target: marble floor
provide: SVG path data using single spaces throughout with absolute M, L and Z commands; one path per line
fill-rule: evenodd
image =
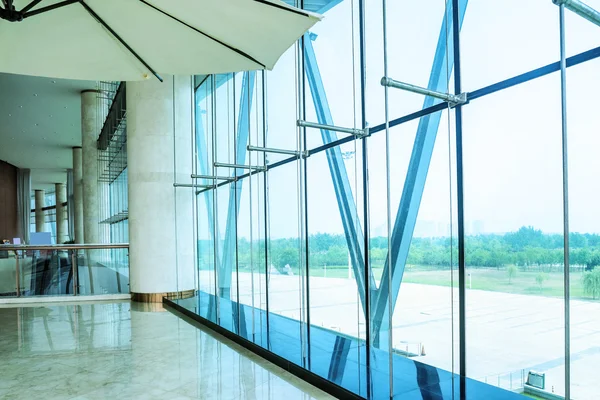
M 334 399 L 332 397 L 239 346 L 218 335 L 194 326 L 158 305 L 151 306 L 128 302 L 98 302 L 73 304 L 43 304 L 0 308 L 0 399 L 78 399 L 287 399 Z

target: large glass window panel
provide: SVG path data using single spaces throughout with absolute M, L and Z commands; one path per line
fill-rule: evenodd
M 217 290 L 219 309 L 219 321 L 220 325 L 234 332 L 238 332 L 237 281 L 236 244 L 236 226 L 235 221 L 237 217 L 235 203 L 236 192 L 235 181 L 216 188 L 215 212 L 217 235 L 216 234 Z M 217 76 L 217 82 L 223 81 L 221 85 L 216 88 L 215 115 L 214 162 L 236 164 L 236 116 L 236 88 L 234 74 L 226 74 Z M 234 169 L 226 167 L 215 168 L 216 175 L 234 175 Z
M 215 249 L 214 190 L 206 190 L 197 195 L 196 208 L 197 217 L 198 257 L 198 286 L 199 290 L 198 299 L 199 307 L 198 314 L 213 322 L 217 322 L 216 307 L 216 274 Z M 208 76 L 203 80 L 203 84 L 196 89 L 196 170 L 198 174 L 210 176 L 213 172 L 213 143 L 214 111 L 213 103 L 214 99 L 213 85 L 216 81 L 215 76 Z M 212 180 L 199 179 L 195 182 L 206 185 L 214 184 Z
M 362 259 L 351 253 L 362 247 L 362 243 L 358 243 L 363 234 L 357 235 L 361 228 L 357 218 L 354 200 L 356 193 L 355 169 L 361 167 L 362 158 L 356 159 L 357 147 L 360 143 L 351 142 L 347 144 L 310 157 L 307 172 L 308 184 L 307 195 L 308 203 L 309 293 L 310 302 L 309 306 L 311 327 L 310 370 L 354 392 L 366 395 L 365 351 L 364 344 L 366 337 L 365 315 L 362 301 L 365 291 L 364 284 L 359 285 L 355 276 L 355 262 L 359 268 L 363 268 Z M 339 174 L 338 167 L 347 170 L 350 191 L 346 194 L 332 179 L 332 174 Z M 351 213 L 346 212 L 349 207 L 355 208 Z
M 600 315 L 600 305 L 598 301 L 600 293 L 600 213 L 595 201 L 600 191 L 600 184 L 597 178 L 600 167 L 600 158 L 596 155 L 600 142 L 597 132 L 600 125 L 600 117 L 591 94 L 600 89 L 600 81 L 597 77 L 600 59 L 567 69 L 567 88 L 569 180 L 570 268 L 570 356 L 571 398 L 584 400 L 597 398 L 598 389 L 598 379 L 591 371 L 600 359 L 596 350 L 599 345 L 600 324 L 595 316 Z M 570 27 L 566 35 L 571 36 Z
M 522 387 L 530 371 L 545 373 L 545 390 L 564 396 L 564 295 L 562 230 L 563 226 L 561 128 L 560 115 L 559 74 L 556 73 L 491 95 L 465 107 L 463 112 L 465 205 L 466 323 L 467 376 L 508 390 Z
M 463 90 L 469 91 L 483 87 L 556 61 L 559 57 L 558 46 L 558 24 L 557 7 L 551 1 L 527 0 L 507 0 L 500 2 L 478 1 L 469 1 L 461 33 L 461 61 Z
M 448 61 L 452 60 L 445 50 L 449 42 L 448 35 L 448 25 L 443 25 L 446 18 L 451 18 L 451 14 L 445 12 L 447 6 L 450 11 L 450 4 L 434 0 L 415 2 L 405 2 L 393 1 L 387 2 L 387 42 L 388 76 L 393 79 L 422 87 L 428 87 L 430 83 L 437 86 L 431 88 L 441 92 L 448 92 L 447 83 L 451 70 L 446 67 Z M 389 88 L 389 110 L 391 120 L 419 110 L 423 105 L 425 97 L 421 95 L 399 89 Z M 435 59 L 438 42 L 441 50 Z M 370 121 L 374 123 L 383 123 L 383 117 L 381 121 Z M 430 104 L 442 102 L 436 100 Z
M 269 326 L 270 350 L 299 365 L 303 365 L 304 346 L 306 338 L 304 328 L 306 301 L 304 269 L 302 240 L 300 236 L 301 212 L 302 202 L 300 198 L 299 160 L 268 171 L 267 184 L 268 228 L 268 276 L 267 281 L 268 285 L 269 319 Z M 279 315 L 284 318 L 274 318 Z
M 391 161 L 390 171 L 392 178 L 390 184 L 392 224 L 396 225 L 392 231 L 392 260 L 396 260 L 391 296 L 398 290 L 393 316 L 393 353 L 418 362 L 423 368 L 418 370 L 417 379 L 420 384 L 431 385 L 432 391 L 440 391 L 439 382 L 450 375 L 441 376 L 436 368 L 458 373 L 458 342 L 457 329 L 458 281 L 456 272 L 456 241 L 452 231 L 455 190 L 452 186 L 452 176 L 455 166 L 451 141 L 455 129 L 448 129 L 455 122 L 448 119 L 448 112 L 444 111 L 394 128 L 390 132 L 390 146 L 394 155 Z M 398 382 L 394 387 L 394 394 L 399 396 L 409 390 L 415 389 L 416 382 L 410 381 L 413 371 L 409 363 L 398 363 L 393 373 Z M 382 276 L 382 280 L 390 277 Z
M 353 35 L 358 35 L 358 26 L 357 17 L 358 3 L 346 0 L 340 2 L 326 13 L 326 18 L 312 29 L 306 36 L 307 46 L 305 61 L 308 64 L 312 62 L 310 55 L 310 46 L 314 51 L 317 66 L 306 66 L 306 117 L 308 121 L 318 122 L 317 118 L 322 110 L 315 111 L 314 104 L 321 102 L 330 113 L 336 126 L 347 127 L 360 127 L 360 95 L 361 97 L 359 66 L 356 61 L 359 48 L 357 38 L 353 39 Z M 307 129 L 307 148 L 312 148 L 323 144 L 319 130 L 313 129 Z M 326 95 L 326 100 L 313 98 L 314 91 L 319 89 L 312 86 L 311 70 L 315 71 L 317 85 L 322 84 L 323 91 Z M 341 138 L 347 134 L 337 134 Z
M 267 102 L 266 119 L 266 147 L 290 150 L 297 150 L 299 145 L 297 134 L 296 121 L 299 115 L 297 107 L 299 103 L 297 99 L 299 92 L 297 85 L 298 59 L 296 46 L 293 46 L 282 55 L 274 69 L 266 74 L 266 98 Z M 271 164 L 289 157 L 281 154 L 266 153 L 267 164 Z
M 237 181 L 237 199 L 239 212 L 237 222 L 237 248 L 239 295 L 239 303 L 248 307 L 240 307 L 240 334 L 252 341 L 266 345 L 266 280 L 264 235 L 265 231 L 264 204 L 264 173 L 254 173 L 253 175 Z M 248 131 L 248 138 L 245 143 L 255 146 L 263 146 L 263 137 L 262 114 L 263 107 L 257 95 L 258 84 L 262 84 L 262 79 L 257 79 L 257 74 L 253 72 L 245 76 L 240 101 L 241 106 L 238 126 Z M 248 152 L 246 162 L 253 166 L 264 166 L 264 154 L 259 152 Z
M 365 118 L 370 126 L 374 126 L 385 121 L 385 112 L 384 89 L 380 84 L 380 80 L 384 75 L 383 44 L 383 14 L 382 1 L 378 0 L 364 0 L 365 6 L 364 18 L 365 20 L 364 38 L 365 48 L 365 59 L 366 67 L 363 72 L 366 78 L 367 86 L 364 94 L 366 102 L 366 114 Z M 361 67 L 360 62 L 356 73 L 360 75 Z M 361 53 L 357 52 L 355 57 L 359 58 Z
M 385 156 L 386 144 L 384 134 L 377 134 L 367 138 L 368 180 L 369 246 L 368 251 L 369 271 L 375 279 L 370 281 L 371 296 L 370 307 L 370 355 L 370 377 L 373 384 L 371 395 L 375 398 L 382 396 L 390 396 L 392 389 L 388 378 L 392 372 L 390 368 L 392 354 L 389 340 L 391 331 L 389 314 L 385 315 L 377 313 L 378 298 L 381 297 L 385 303 L 390 290 L 381 290 L 381 278 L 388 250 L 388 222 L 387 187 L 388 183 L 386 171 L 386 160 Z M 376 287 L 378 292 L 373 292 Z

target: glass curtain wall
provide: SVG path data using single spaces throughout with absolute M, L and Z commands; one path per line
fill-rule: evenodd
M 292 1 L 288 3 L 326 16 L 282 56 L 273 71 L 256 71 L 196 77 L 195 144 L 198 295 L 191 309 L 204 318 L 363 398 L 554 398 L 595 399 L 599 388 L 594 376 L 600 327 L 594 316 L 600 312 L 600 214 L 595 211 L 598 123 L 592 95 L 598 87 L 599 27 L 566 9 L 564 31 L 559 23 L 560 6 L 532 0 L 496 3 L 477 0 L 422 1 L 342 0 Z M 428 95 L 381 84 L 383 77 L 438 92 Z M 561 38 L 566 45 L 564 71 L 566 90 L 561 90 Z M 305 127 L 299 120 L 322 126 Z M 591 7 L 600 8 L 599 1 L 589 1 Z

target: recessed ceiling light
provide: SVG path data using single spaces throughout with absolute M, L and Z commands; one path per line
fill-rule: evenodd
M 11 117 L 13 115 L 9 113 L 8 116 Z
M 37 97 L 39 95 L 36 93 L 34 93 L 34 97 Z
M 19 108 L 23 108 L 22 104 L 21 106 L 20 104 Z
M 50 82 L 54 84 L 57 82 L 54 80 L 53 80 Z
M 50 118 L 52 118 L 52 115 L 49 115 Z
M 35 123 L 35 126 L 39 126 L 39 124 L 37 123 Z

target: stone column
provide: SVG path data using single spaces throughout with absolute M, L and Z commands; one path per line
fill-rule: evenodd
M 42 210 L 45 206 L 45 190 L 35 190 L 35 218 L 36 232 L 45 232 L 45 214 L 43 210 Z
M 73 153 L 73 205 L 69 204 L 69 207 L 73 206 L 74 212 L 74 239 L 75 243 L 80 244 L 84 243 L 84 223 L 83 200 L 83 196 L 82 153 L 82 147 L 73 147 L 72 151 Z
M 69 240 L 68 231 L 68 221 L 67 216 L 66 209 L 63 205 L 67 200 L 67 193 L 66 184 L 62 183 L 55 183 L 56 209 L 56 244 L 62 244 Z
M 100 125 L 99 118 L 100 118 L 97 103 L 98 91 L 83 91 L 81 94 L 81 106 L 82 148 L 82 179 L 83 219 L 84 239 L 85 243 L 98 243 L 99 239 L 99 213 L 98 190 L 98 154 L 97 143 Z
M 164 84 L 153 80 L 127 83 L 127 136 L 128 172 L 130 289 L 137 301 L 161 301 L 162 296 L 174 293 L 185 295 L 193 294 L 195 288 L 193 251 L 195 247 L 193 225 L 193 204 L 194 188 L 174 188 L 173 183 L 192 183 L 190 175 L 192 171 L 192 125 L 193 87 L 191 77 L 182 77 L 165 77 Z

